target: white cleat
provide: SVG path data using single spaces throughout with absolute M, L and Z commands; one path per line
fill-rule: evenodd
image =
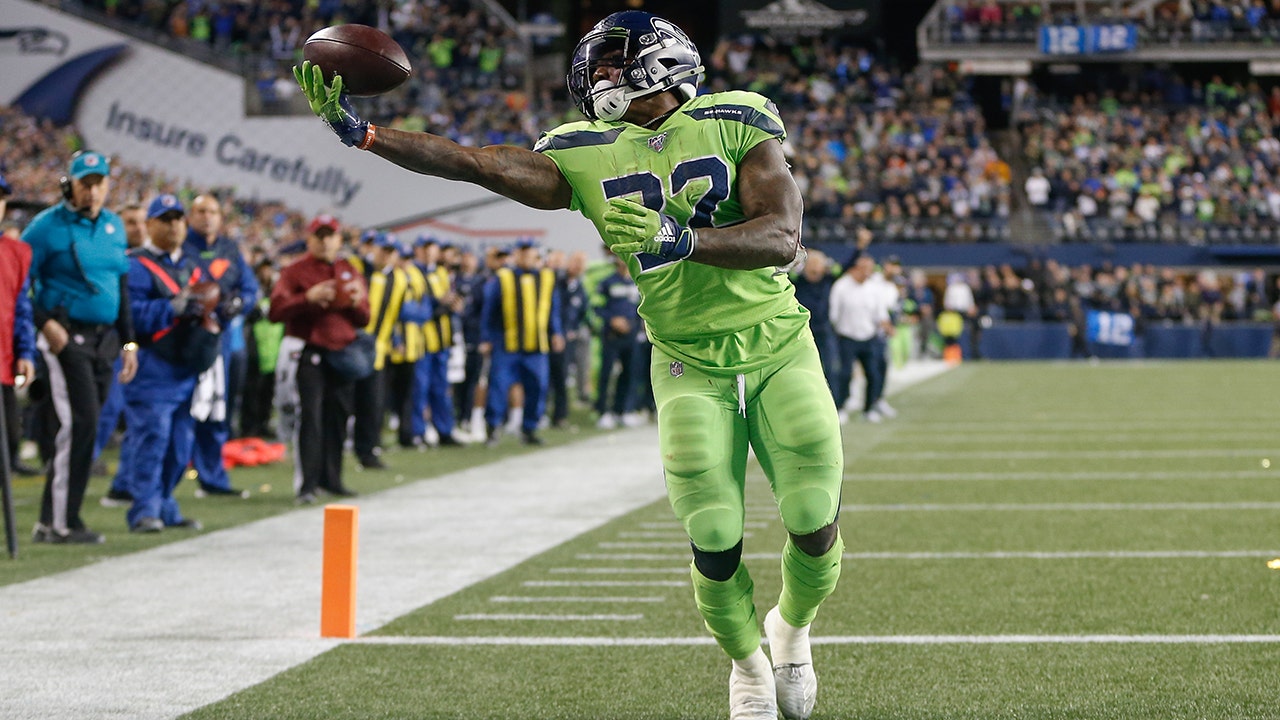
M 774 677 L 768 658 L 761 649 L 757 648 L 753 654 L 744 660 L 734 660 L 729 682 L 730 720 L 777 720 L 778 709 Z
M 607 430 L 612 430 L 616 428 L 618 423 L 617 416 L 612 413 L 604 413 L 598 420 L 596 425 L 598 429 Z
M 892 419 L 897 417 L 898 413 L 895 408 L 894 408 L 883 399 L 877 401 L 874 407 L 885 419 Z
M 807 720 L 812 713 L 816 700 L 818 684 L 811 657 L 809 639 L 809 626 L 794 628 L 782 618 L 778 609 L 774 607 L 765 617 L 764 629 L 769 641 L 773 662 L 772 668 L 776 686 L 777 706 L 786 720 Z

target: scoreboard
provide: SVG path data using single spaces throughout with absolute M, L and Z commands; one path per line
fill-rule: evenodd
M 1138 36 L 1136 24 L 1128 23 L 1116 23 L 1100 25 L 1045 25 L 1040 28 L 1039 48 L 1040 52 L 1047 55 L 1072 56 L 1121 53 L 1129 52 L 1137 49 Z

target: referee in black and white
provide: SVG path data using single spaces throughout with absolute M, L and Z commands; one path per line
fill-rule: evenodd
M 34 542 L 58 544 L 94 544 L 103 542 L 103 536 L 87 528 L 79 514 L 90 475 L 99 411 L 109 388 L 113 362 L 121 355 L 120 383 L 130 383 L 137 369 L 136 347 L 125 282 L 129 268 L 124 227 L 120 217 L 104 207 L 110 184 L 110 166 L 107 157 L 87 150 L 74 155 L 62 183 L 63 201 L 37 214 L 21 237 L 33 249 L 30 273 L 35 324 L 40 331 L 37 343 L 48 369 L 51 411 L 56 415 L 56 433 Z

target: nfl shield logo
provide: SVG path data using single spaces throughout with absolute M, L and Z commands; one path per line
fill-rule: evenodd
M 659 153 L 664 149 L 667 133 L 665 132 L 656 136 L 649 138 L 647 142 L 648 146 L 654 151 Z
M 683 375 L 683 364 L 679 361 L 672 361 L 670 364 L 670 375 L 673 377 L 679 377 Z

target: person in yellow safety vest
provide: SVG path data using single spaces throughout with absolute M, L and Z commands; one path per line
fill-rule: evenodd
M 512 384 L 519 381 L 524 389 L 524 405 L 522 421 L 522 439 L 525 444 L 538 445 L 544 443 L 535 431 L 544 412 L 549 379 L 549 351 L 563 351 L 564 341 L 561 323 L 560 299 L 553 270 L 542 266 L 538 247 L 532 239 L 522 239 L 516 243 L 516 262 L 514 267 L 501 267 L 487 282 L 484 290 L 481 326 L 481 352 L 490 354 L 491 360 L 486 409 L 487 445 L 496 445 L 507 410 L 507 394 Z
M 413 390 L 412 432 L 415 438 L 425 437 L 427 429 L 423 414 L 429 407 L 432 425 L 436 432 L 439 446 L 458 446 L 462 444 L 453 434 L 455 420 L 451 388 L 447 377 L 450 357 L 454 343 L 454 329 L 457 323 L 457 313 L 462 309 L 462 301 L 452 289 L 448 269 L 440 263 L 441 246 L 438 240 L 430 236 L 420 236 L 414 244 L 416 265 L 424 277 L 424 294 L 419 298 L 422 321 L 423 354 L 416 363 Z
M 392 333 L 386 368 L 387 407 L 395 413 L 398 419 L 398 443 L 401 447 L 412 448 L 421 439 L 412 432 L 412 407 L 415 366 L 424 351 L 420 323 L 415 319 L 411 319 L 417 311 L 419 301 L 425 292 L 425 277 L 413 261 L 413 247 L 407 243 L 400 243 L 399 248 L 400 257 L 396 261 L 396 268 L 405 278 L 406 288 L 401 311 L 392 324 Z
M 381 436 L 385 411 L 386 386 L 388 378 L 387 361 L 392 349 L 395 326 L 399 320 L 409 283 L 406 273 L 397 266 L 401 250 L 394 236 L 379 232 L 373 240 L 373 249 L 369 256 L 369 286 L 370 320 L 364 330 L 375 339 L 375 361 L 373 373 L 355 384 L 355 400 L 353 444 L 358 463 L 366 469 L 381 469 L 386 467 L 381 458 Z

